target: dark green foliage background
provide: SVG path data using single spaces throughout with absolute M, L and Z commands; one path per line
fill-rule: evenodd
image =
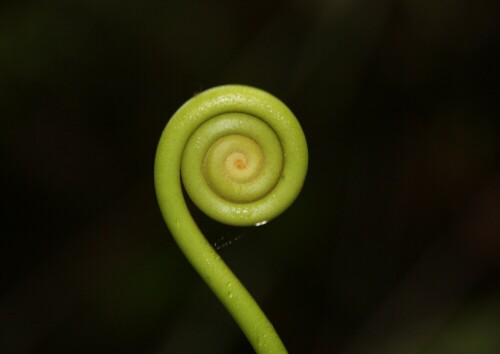
M 0 8 L 0 185 L 2 213 L 0 217 L 0 353 L 252 353 L 250 346 L 221 305 L 192 270 L 169 235 L 157 207 L 153 186 L 153 158 L 161 131 L 174 111 L 196 92 L 219 84 L 236 83 L 255 85 L 281 98 L 295 113 L 303 126 L 310 147 L 310 171 L 302 195 L 283 216 L 262 228 L 242 229 L 220 226 L 193 210 L 208 239 L 220 247 L 219 251 L 268 314 L 291 353 L 400 354 L 410 353 L 491 354 L 500 352 L 500 291 L 498 266 L 500 254 L 500 185 L 498 163 L 498 57 L 493 54 L 498 45 L 499 28 L 494 2 L 382 0 L 314 1 L 50 1 L 3 1 Z

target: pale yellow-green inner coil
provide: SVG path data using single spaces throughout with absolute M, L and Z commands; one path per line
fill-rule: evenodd
M 284 162 L 283 150 L 280 140 L 272 128 L 260 119 L 244 113 L 226 113 L 214 117 L 202 124 L 191 136 L 184 151 L 181 168 L 183 180 L 186 190 L 197 206 L 210 216 L 215 205 L 238 206 L 254 203 L 268 195 L 280 180 Z

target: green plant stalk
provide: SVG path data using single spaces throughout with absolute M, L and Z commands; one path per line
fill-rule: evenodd
M 307 170 L 308 156 L 306 141 L 302 129 L 291 111 L 274 96 L 255 88 L 237 85 L 228 85 L 214 88 L 203 92 L 187 101 L 171 118 L 163 132 L 158 145 L 155 161 L 155 186 L 161 212 L 174 238 L 186 257 L 234 318 L 257 353 L 279 354 L 287 352 L 275 329 L 249 293 L 205 238 L 190 214 L 183 196 L 181 177 L 187 192 L 195 204 L 209 216 L 222 223 L 239 226 L 262 225 L 282 213 L 296 198 L 302 187 Z

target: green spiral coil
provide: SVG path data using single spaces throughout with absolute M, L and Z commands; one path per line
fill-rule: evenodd
M 190 214 L 183 196 L 181 179 L 187 193 L 200 210 L 221 223 L 237 226 L 261 225 L 275 218 L 293 203 L 302 188 L 307 171 L 308 155 L 306 140 L 302 130 L 294 115 L 280 100 L 266 92 L 252 87 L 237 85 L 225 85 L 206 90 L 187 101 L 172 117 L 163 131 L 158 146 L 155 161 L 155 186 L 160 209 L 168 227 L 177 243 L 189 261 L 228 310 L 245 334 L 257 353 L 287 353 L 285 347 L 271 324 L 252 297 L 204 237 Z

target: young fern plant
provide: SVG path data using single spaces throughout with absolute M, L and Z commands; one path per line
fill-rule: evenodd
M 292 112 L 279 100 L 266 92 L 252 87 L 236 85 L 227 85 L 210 89 L 195 96 L 178 109 L 166 126 L 159 141 L 155 161 L 155 186 L 160 208 L 166 223 L 177 243 L 191 264 L 227 309 L 240 327 L 257 353 L 268 354 L 288 353 L 272 325 L 253 298 L 205 238 L 193 219 L 184 200 L 181 179 L 188 195 L 199 209 L 215 220 L 228 225 L 239 226 L 261 225 L 278 216 L 295 200 L 301 189 L 307 172 L 308 155 L 306 142 L 302 129 Z

